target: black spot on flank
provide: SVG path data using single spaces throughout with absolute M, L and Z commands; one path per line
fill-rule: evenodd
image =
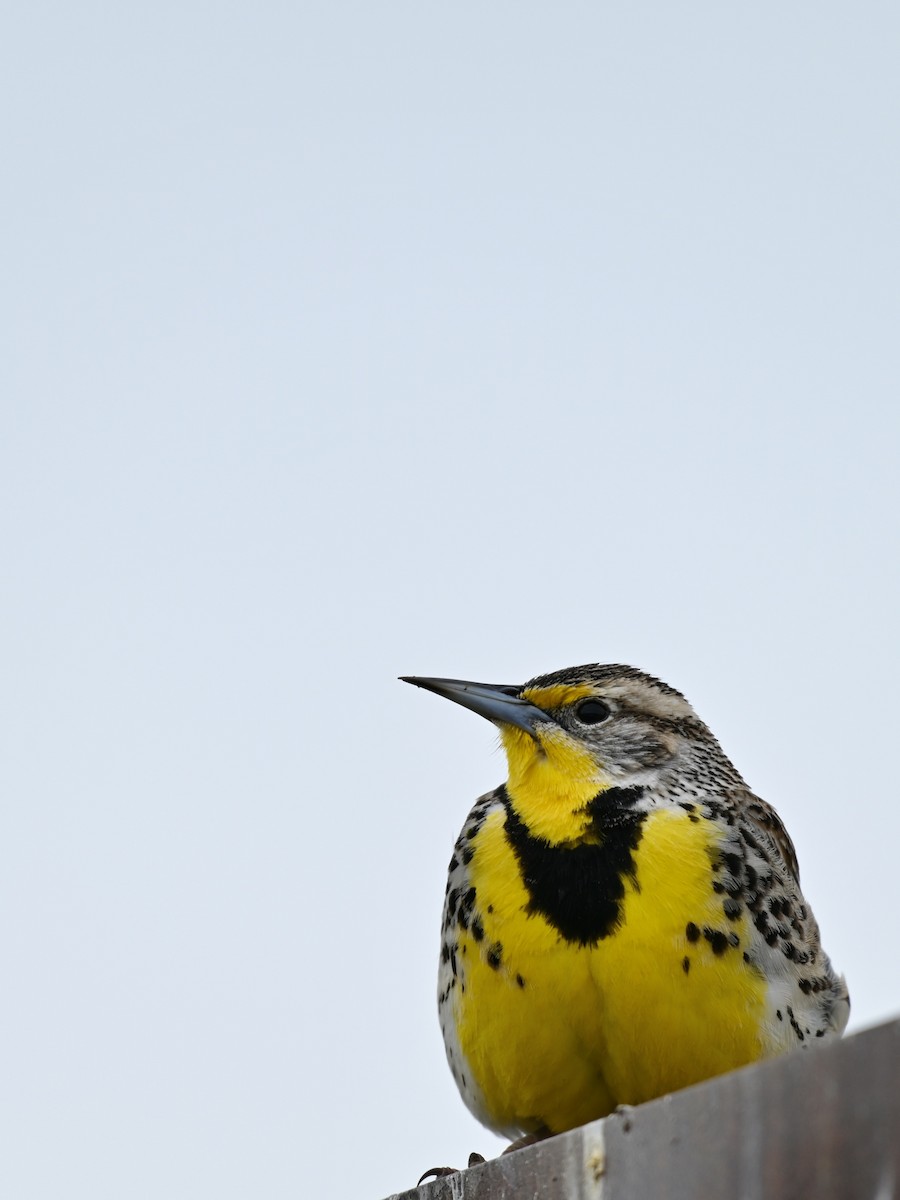
M 476 889 L 471 886 L 459 900 L 458 905 L 458 910 L 455 901 L 452 910 L 448 908 L 448 915 L 451 920 L 453 919 L 453 911 L 457 911 L 457 924 L 466 931 L 469 927 L 473 917 L 473 911 L 476 895 Z
M 733 932 L 729 932 L 727 935 L 727 939 L 729 944 L 733 949 L 739 946 L 740 942 L 738 935 Z
M 779 1021 L 783 1021 L 783 1015 L 780 1009 L 776 1011 L 776 1016 Z
M 496 942 L 491 945 L 486 956 L 486 960 L 489 966 L 494 970 L 498 969 L 502 961 L 502 943 Z
M 484 937 L 484 931 L 480 919 L 476 917 L 472 922 L 471 927 L 471 933 L 476 942 L 481 942 Z
M 554 844 L 533 835 L 516 811 L 504 787 L 498 790 L 506 809 L 505 836 L 516 857 L 523 883 L 530 897 L 525 911 L 531 915 L 540 914 L 565 940 L 583 945 L 593 945 L 616 930 L 621 922 L 621 908 L 627 881 L 637 887 L 634 852 L 640 840 L 645 814 L 632 810 L 640 788 L 610 789 L 598 794 L 584 809 L 586 817 L 585 840 L 564 845 Z
M 728 919 L 733 920 L 737 919 L 740 915 L 742 910 L 742 906 L 739 901 L 732 898 L 727 898 L 723 903 L 723 909 L 724 913 Z
M 464 865 L 468 865 L 474 856 L 474 851 L 471 846 L 467 846 L 462 852 L 462 861 Z
M 809 994 L 812 989 L 812 985 L 809 979 L 801 978 L 799 981 L 799 989 L 805 994 Z
M 456 870 L 459 864 L 458 860 L 455 854 L 451 857 L 448 870 L 452 872 L 452 871 Z
M 690 812 L 688 816 L 689 821 L 693 823 L 699 823 L 700 817 L 694 812 Z
M 795 948 L 791 942 L 784 942 L 782 947 L 784 956 L 790 960 L 795 958 Z
M 465 834 L 466 839 L 470 841 L 474 839 L 477 834 L 479 830 L 479 825 L 473 825 L 466 829 Z
M 743 961 L 749 964 L 751 960 L 749 953 L 745 951 L 743 954 Z
M 796 1019 L 793 1010 L 791 1006 L 787 1006 L 787 1014 L 792 1028 L 800 1041 L 804 1041 L 804 1033 Z
M 763 850 L 759 843 L 746 827 L 742 825 L 740 831 L 740 835 L 742 839 L 749 848 L 755 851 L 762 859 L 765 863 L 769 861 L 767 854 Z
M 441 949 L 441 961 L 445 963 L 449 962 L 450 954 L 450 948 L 448 944 L 444 943 Z
M 725 890 L 725 885 L 718 881 L 714 881 L 712 885 L 712 890 L 717 894 L 722 894 Z
M 487 913 L 492 914 L 494 910 L 493 911 L 493 906 L 494 905 L 490 904 L 487 907 Z
M 823 1037 L 825 1035 L 825 1031 L 824 1029 L 820 1029 L 816 1031 L 816 1037 L 819 1038 Z
M 691 961 L 689 957 L 685 956 L 682 961 L 682 967 L 685 974 L 688 974 L 690 969 Z
M 689 922 L 686 927 L 685 934 L 689 942 L 694 943 L 698 941 L 700 936 L 700 928 L 693 922 Z
M 740 855 L 733 853 L 727 853 L 723 856 L 726 867 L 733 876 L 737 877 L 741 871 L 742 861 Z
M 725 934 L 720 931 L 705 927 L 703 931 L 704 936 L 709 942 L 714 953 L 718 956 L 722 955 L 728 947 L 728 940 Z
M 525 988 L 525 981 L 521 974 L 516 974 L 516 982 L 520 988 Z

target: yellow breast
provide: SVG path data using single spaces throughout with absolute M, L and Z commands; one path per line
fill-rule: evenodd
M 613 926 L 593 942 L 565 936 L 536 905 L 506 831 L 507 813 L 495 807 L 479 831 L 468 873 L 477 896 L 478 921 L 458 930 L 459 983 L 452 1000 L 456 1039 L 479 1093 L 480 1116 L 497 1129 L 561 1131 L 606 1114 L 620 1103 L 635 1104 L 758 1059 L 765 1053 L 762 1031 L 766 985 L 761 973 L 743 958 L 749 935 L 744 916 L 728 922 L 712 886 L 717 827 L 678 809 L 654 810 L 643 819 Z

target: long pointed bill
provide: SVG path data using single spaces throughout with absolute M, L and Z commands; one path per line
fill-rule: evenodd
M 553 723 L 553 718 L 534 705 L 518 696 L 520 688 L 513 686 L 494 685 L 450 679 L 425 677 L 399 677 L 403 681 L 433 692 L 465 707 L 497 724 L 516 726 L 535 738 L 538 723 Z

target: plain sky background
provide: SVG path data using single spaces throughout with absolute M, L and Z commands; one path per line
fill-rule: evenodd
M 451 845 L 473 798 L 505 777 L 493 730 L 471 714 L 395 681 L 406 672 L 510 682 L 583 661 L 636 663 L 685 691 L 755 790 L 775 804 L 792 832 L 827 949 L 850 981 L 855 1029 L 900 1011 L 897 920 L 898 404 L 900 397 L 900 18 L 895 4 L 329 4 L 21 4 L 6 17 L 0 52 L 2 147 L 1 704 L 0 1192 L 5 1198 L 377 1198 L 411 1184 L 425 1167 L 501 1148 L 463 1109 L 444 1059 L 434 999 L 441 899 Z

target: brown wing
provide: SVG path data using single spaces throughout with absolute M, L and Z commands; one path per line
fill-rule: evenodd
M 767 834 L 776 847 L 798 886 L 800 882 L 798 861 L 793 843 L 782 821 L 773 807 L 752 793 L 746 792 L 741 807 L 747 818 L 762 832 Z

